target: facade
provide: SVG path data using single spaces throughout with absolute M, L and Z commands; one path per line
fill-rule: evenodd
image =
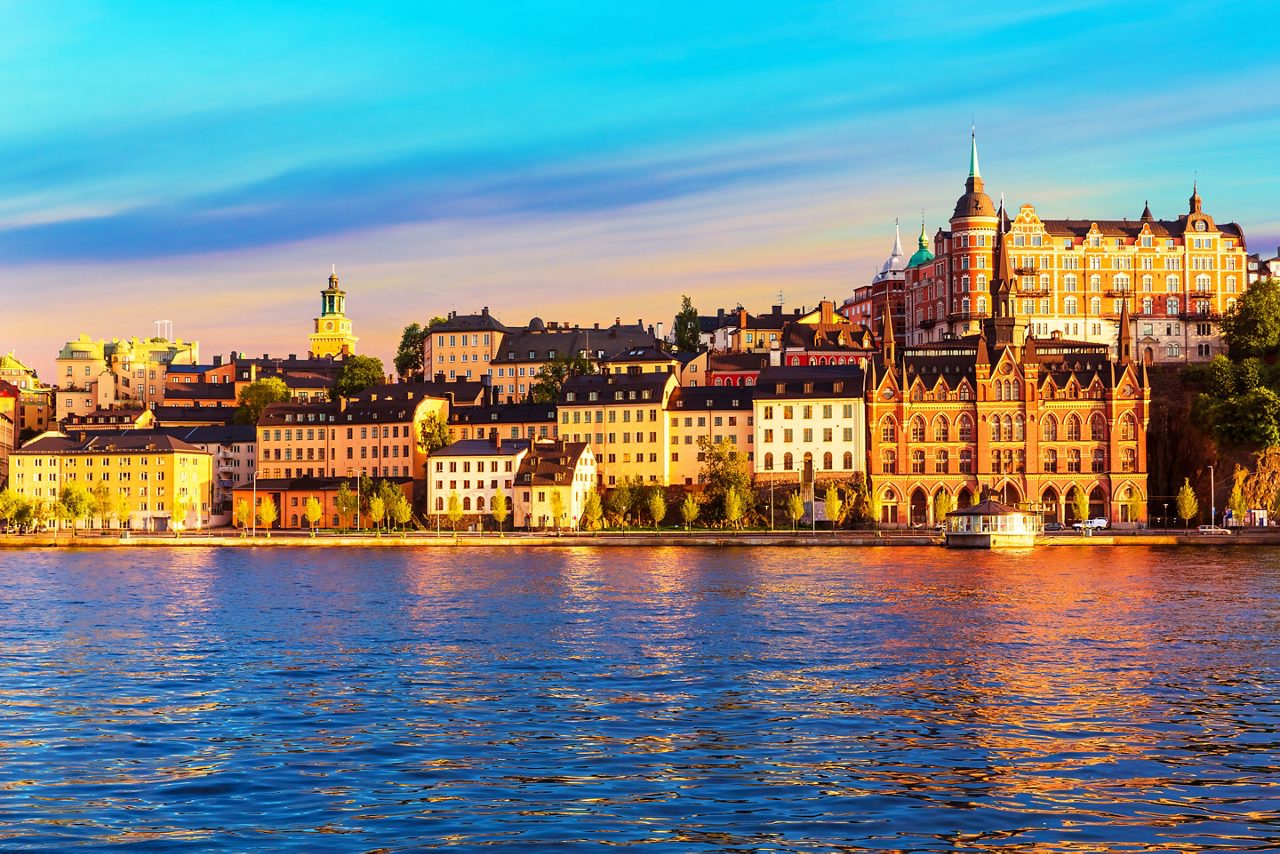
M 169 434 L 209 453 L 213 463 L 212 513 L 226 517 L 233 510 L 232 497 L 235 489 L 252 484 L 256 468 L 256 428 L 252 425 L 215 425 L 165 430 Z
M 1039 513 L 1047 520 L 1072 521 L 1071 499 L 1077 487 L 1090 498 L 1090 516 L 1104 516 L 1120 525 L 1146 522 L 1146 437 L 1151 395 L 1144 367 L 1130 357 L 1134 347 L 1126 307 L 1121 306 L 1116 360 L 1107 344 L 1069 340 L 1057 334 L 1042 339 L 1028 333 L 1032 318 L 1021 316 L 1012 242 L 1001 242 L 987 296 L 991 308 L 977 334 L 911 346 L 899 354 L 893 338 L 887 335 L 869 376 L 867 388 L 868 466 L 884 524 L 933 525 L 940 491 L 962 508 L 993 494 L 1004 503 Z
M 815 479 L 848 480 L 866 469 L 866 432 L 863 370 L 855 365 L 838 366 L 771 367 L 762 374 L 755 390 L 753 405 L 755 441 L 753 470 L 758 481 L 796 482 L 804 472 L 812 472 Z
M 1219 322 L 1247 287 L 1247 255 L 1243 230 L 1235 223 L 1219 223 L 1206 211 L 1195 187 L 1186 213 L 1172 220 L 1156 220 L 1148 205 L 1136 220 L 1042 219 L 1032 205 L 1023 205 L 1014 218 L 996 209 L 983 190 L 974 142 L 965 194 L 958 201 L 948 230 L 935 234 L 932 259 L 906 268 L 907 343 L 912 346 L 975 334 L 992 311 L 988 291 L 995 261 L 997 230 L 1009 247 L 1018 307 L 1030 334 L 1039 339 L 1058 337 L 1115 348 L 1122 308 L 1127 308 L 1138 355 L 1146 363 L 1204 361 L 1224 351 Z
M 263 477 L 288 480 L 304 477 L 338 477 L 363 475 L 377 479 L 409 478 L 421 484 L 425 474 L 426 451 L 421 442 L 421 427 L 432 416 L 447 424 L 450 404 L 447 399 L 423 394 L 415 383 L 374 387 L 349 400 L 327 403 L 285 403 L 268 406 L 257 423 L 258 467 Z
M 780 355 L 780 349 L 776 348 L 769 352 L 727 352 L 711 351 L 706 354 L 706 364 L 703 384 L 707 386 L 753 386 L 761 372 L 770 362 L 771 356 Z
M 344 357 L 355 353 L 355 347 L 359 339 L 352 333 L 352 323 L 345 313 L 345 291 L 339 288 L 339 278 L 334 271 L 329 278 L 327 288 L 321 291 L 322 309 L 320 316 L 315 318 L 313 331 L 309 336 L 309 353 L 311 358 Z
M 1261 280 L 1275 278 L 1280 280 L 1280 247 L 1277 248 L 1273 257 L 1268 258 L 1259 253 L 1248 256 L 1248 284 Z
M 12 487 L 25 498 L 50 505 L 57 501 L 61 486 L 76 480 L 92 492 L 103 488 L 110 499 L 121 503 L 119 514 L 113 513 L 121 527 L 151 530 L 167 530 L 179 525 L 188 528 L 200 528 L 209 524 L 212 496 L 212 458 L 208 452 L 165 434 L 141 432 L 76 439 L 51 431 L 29 442 L 11 456 Z
M 61 419 L 73 415 L 85 415 L 96 409 L 109 409 L 129 405 L 151 408 L 164 403 L 166 376 L 169 366 L 175 364 L 197 364 L 199 357 L 199 342 L 163 338 L 95 340 L 84 334 L 62 346 L 56 361 L 57 388 L 55 409 Z
M 305 476 L 291 479 L 263 478 L 257 480 L 255 491 L 252 484 L 236 486 L 232 497 L 234 502 L 244 501 L 256 509 L 259 504 L 269 500 L 276 505 L 278 518 L 271 529 L 296 530 L 308 530 L 311 525 L 305 514 L 307 500 L 312 497 L 320 501 L 322 512 L 316 528 L 351 528 L 368 529 L 373 526 L 366 514 L 345 519 L 339 510 L 337 498 L 344 482 L 352 495 L 358 490 L 358 478 Z M 415 483 L 408 477 L 379 477 L 402 491 L 411 501 Z M 263 526 L 259 523 L 251 526 L 263 531 Z
M 750 463 L 754 463 L 754 419 L 753 402 L 754 386 L 675 388 L 668 397 L 666 412 L 670 433 L 668 480 L 670 484 L 703 484 L 702 471 L 705 456 L 699 440 L 712 444 L 727 441 L 735 445 Z
M 61 419 L 60 425 L 63 432 L 70 434 L 77 434 L 100 431 L 118 432 L 122 430 L 149 430 L 155 426 L 156 418 L 153 410 L 137 408 L 117 409 L 96 410 L 82 414 L 70 414 Z
M 856 289 L 853 295 L 842 304 L 840 314 L 847 319 L 868 329 L 872 329 L 882 316 L 885 303 L 889 305 L 895 328 L 895 335 L 902 336 L 905 331 L 904 297 L 905 293 L 906 271 L 908 263 L 902 248 L 899 225 L 895 221 L 895 238 L 890 255 L 873 275 L 870 282 Z
M 26 432 L 35 434 L 47 431 L 53 422 L 55 411 L 55 390 L 44 385 L 39 379 L 35 371 L 25 365 L 11 352 L 0 356 L 0 381 L 11 383 L 19 390 L 20 396 L 15 424 L 19 434 Z
M 557 359 L 582 356 L 597 364 L 611 354 L 636 348 L 653 348 L 656 342 L 653 332 L 645 329 L 642 324 L 624 325 L 618 318 L 611 327 L 601 328 L 597 323 L 592 329 L 555 322 L 545 322 L 535 316 L 526 329 L 514 330 L 504 336 L 501 352 L 491 367 L 495 392 L 501 402 L 512 403 L 524 401 L 528 398 L 543 366 Z
M 13 384 L 0 380 L 0 489 L 8 484 L 8 458 L 17 445 L 19 431 L 17 427 L 20 409 L 20 390 Z
M 869 327 L 852 321 L 836 312 L 834 303 L 823 299 L 817 309 L 786 325 L 781 341 L 782 355 L 781 363 L 790 366 L 865 364 L 875 350 L 874 339 Z
M 449 379 L 476 379 L 490 374 L 490 366 L 498 358 L 505 335 L 511 331 L 489 313 L 489 308 L 485 305 L 478 314 L 464 315 L 450 312 L 444 323 L 431 328 L 430 333 L 425 337 L 423 366 L 428 374 L 443 374 Z
M 495 435 L 507 439 L 556 438 L 556 404 L 530 404 L 503 404 L 492 406 L 461 406 L 451 407 L 449 417 L 449 437 L 451 442 L 473 439 L 490 439 Z
M 527 528 L 577 529 L 582 518 L 588 494 L 596 488 L 597 475 L 595 458 L 589 446 L 582 442 L 570 442 L 559 440 L 534 441 L 521 463 L 516 477 L 514 515 L 517 525 Z
M 447 514 L 451 497 L 457 495 L 465 518 L 470 522 L 479 521 L 492 512 L 495 494 L 501 493 L 507 497 L 509 515 L 514 516 L 513 487 L 517 472 L 530 447 L 530 440 L 496 438 L 492 439 L 467 439 L 452 443 L 432 453 L 427 462 L 427 507 L 429 513 L 436 515 Z
M 665 414 L 670 396 L 678 385 L 673 373 L 639 373 L 635 374 L 596 374 L 573 377 L 564 384 L 558 406 L 560 439 L 573 443 L 586 443 L 590 448 L 601 486 L 613 486 L 625 479 L 639 478 L 645 482 L 667 486 L 670 482 L 670 426 Z

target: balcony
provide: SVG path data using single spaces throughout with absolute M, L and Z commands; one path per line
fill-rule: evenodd
M 923 329 L 929 329 L 936 325 L 937 320 L 933 318 L 924 318 L 919 322 L 919 327 Z
M 947 314 L 948 321 L 962 321 L 981 320 L 990 317 L 990 312 L 986 311 L 954 311 Z
M 1033 276 L 1038 274 L 1039 270 L 1033 266 L 1026 267 L 1016 267 L 1013 271 L 1016 276 Z
M 1048 297 L 1052 295 L 1052 291 L 1048 288 L 1042 287 L 1039 284 L 1028 287 L 1019 287 L 1015 296 L 1032 298 L 1039 297 Z
M 1108 288 L 1105 292 L 1108 297 L 1117 298 L 1127 298 L 1132 296 L 1134 292 L 1131 288 Z

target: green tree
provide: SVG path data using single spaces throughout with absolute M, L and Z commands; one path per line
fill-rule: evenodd
M 350 528 L 354 521 L 354 517 L 360 501 L 357 496 L 349 487 L 347 482 L 343 481 L 339 485 L 335 498 L 335 506 L 345 526 Z
M 509 515 L 509 504 L 506 493 L 499 491 L 494 494 L 490 507 L 490 513 L 496 523 L 501 534 L 503 526 Z
M 945 523 L 947 514 L 955 510 L 955 497 L 944 489 L 938 492 L 934 498 L 934 516 L 935 524 L 940 524 Z
M 121 493 L 117 492 L 114 496 L 111 505 L 110 514 L 116 519 L 118 527 L 123 528 L 130 519 L 131 513 L 130 499 Z
M 18 493 L 10 488 L 6 488 L 0 491 L 0 520 L 8 524 L 13 521 L 17 513 L 21 497 Z
M 380 531 L 383 521 L 386 517 L 387 507 L 384 497 L 380 494 L 374 494 L 369 500 L 369 516 L 370 520 L 373 524 L 375 531 Z
M 430 330 L 446 322 L 445 318 L 437 316 L 431 319 L 425 327 L 415 322 L 405 327 L 402 333 L 402 337 L 393 361 L 396 371 L 404 381 L 424 380 L 424 348 L 430 334 Z
M 698 517 L 701 509 L 699 504 L 692 493 L 686 493 L 684 500 L 680 506 L 680 510 L 681 516 L 686 526 L 686 530 L 689 530 Z
M 824 492 L 824 509 L 832 527 L 833 533 L 838 527 L 844 507 L 844 502 L 839 489 L 835 484 L 830 484 Z
M 544 364 L 530 388 L 530 399 L 536 403 L 552 403 L 558 401 L 563 386 L 567 380 L 573 377 L 595 373 L 596 369 L 595 364 L 587 356 L 567 354 L 558 357 Z
M 419 426 L 419 445 L 427 455 L 446 446 L 450 443 L 447 423 L 435 414 L 428 414 Z
M 172 527 L 176 535 L 180 536 L 186 525 L 186 520 L 191 510 L 193 501 L 187 496 L 183 495 L 179 495 L 174 497 L 173 506 L 173 510 L 171 520 Z
M 1071 496 L 1072 507 L 1077 521 L 1082 522 L 1086 521 L 1089 517 L 1089 501 L 1088 496 L 1078 484 L 1073 489 Z
M 66 481 L 59 492 L 58 503 L 63 517 L 72 523 L 73 536 L 76 532 L 76 527 L 80 521 L 87 519 L 92 511 L 93 500 L 87 489 L 78 481 Z
M 385 373 L 382 361 L 376 357 L 356 355 L 345 358 L 337 379 L 330 395 L 334 401 L 342 397 L 352 397 L 369 388 L 384 383 Z
M 585 498 L 583 516 L 588 530 L 593 531 L 599 530 L 604 512 L 599 494 L 594 487 L 587 494 Z
M 1233 519 L 1236 525 L 1245 525 L 1248 515 L 1249 506 L 1246 500 L 1243 489 L 1243 479 L 1247 471 L 1237 465 L 1235 476 L 1235 480 L 1227 502 L 1227 508 L 1231 511 Z
M 306 499 L 304 506 L 304 515 L 310 527 L 315 530 L 323 516 L 323 505 L 315 496 L 311 496 Z
M 271 404 L 287 402 L 291 399 L 291 393 L 284 381 L 277 377 L 267 377 L 256 380 L 243 388 L 238 397 L 238 407 L 233 417 L 237 424 L 256 424 L 265 408 Z
M 462 503 L 460 497 L 456 491 L 452 491 L 448 497 L 447 508 L 447 516 L 454 531 L 456 531 L 463 517 Z
M 551 492 L 550 503 L 550 511 L 555 523 L 556 530 L 559 531 L 566 511 L 562 491 L 557 488 L 553 488 Z
M 1189 521 L 1198 516 L 1199 510 L 1198 500 L 1188 478 L 1184 478 L 1184 483 L 1177 494 L 1175 500 L 1176 513 L 1184 522 L 1184 528 L 1189 527 Z
M 395 524 L 403 530 L 412 518 L 412 507 L 410 502 L 403 492 L 397 489 L 393 500 L 389 508 L 388 512 L 391 519 Z
M 607 492 L 605 499 L 605 511 L 615 526 L 625 527 L 632 502 L 632 486 L 625 478 Z
M 111 490 L 108 484 L 101 481 L 89 490 L 92 501 L 91 514 L 99 518 L 99 527 L 103 529 L 107 528 L 107 519 L 111 514 L 113 503 L 113 498 Z
M 722 499 L 723 517 L 725 523 L 736 529 L 739 525 L 745 511 L 744 501 L 735 487 L 730 487 L 724 494 Z
M 233 513 L 233 524 L 243 530 L 249 527 L 253 519 L 253 511 L 249 501 L 247 499 L 241 498 L 235 502 Z
M 876 528 L 880 524 L 884 503 L 881 494 L 873 488 L 868 488 L 864 500 L 864 515 Z
M 753 492 L 751 470 L 745 453 L 740 453 L 736 444 L 725 439 L 715 442 L 699 436 L 697 443 L 699 451 L 704 457 L 699 477 L 705 485 L 705 512 L 713 519 L 728 521 L 725 500 L 730 489 L 737 494 L 740 505 L 740 518 L 747 515 L 751 510 Z
M 1127 499 L 1127 505 L 1130 522 L 1136 525 L 1144 515 L 1145 503 L 1136 489 L 1131 488 L 1130 493 Z
M 662 488 L 656 488 L 651 491 L 648 497 L 647 503 L 648 505 L 647 509 L 653 521 L 655 529 L 659 528 L 667 513 L 667 504 Z
M 674 346 L 677 351 L 695 353 L 701 350 L 701 344 L 698 313 L 689 296 L 682 296 L 681 310 L 676 314 L 673 325 Z
M 1273 355 L 1280 351 L 1280 279 L 1271 278 L 1253 283 L 1238 300 L 1234 308 L 1227 312 L 1222 321 L 1222 332 L 1232 359 L 1242 359 L 1250 356 L 1261 357 Z
M 793 532 L 796 530 L 797 524 L 804 514 L 805 509 L 803 499 L 798 491 L 789 494 L 785 505 L 787 516 L 792 522 Z
M 266 529 L 268 538 L 270 536 L 271 527 L 279 519 L 279 510 L 274 501 L 268 497 L 260 498 L 257 510 L 258 522 L 260 526 Z

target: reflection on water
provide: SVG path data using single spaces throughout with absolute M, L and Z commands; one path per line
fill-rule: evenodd
M 557 850 L 640 843 L 660 851 L 869 849 L 1122 851 L 1255 849 L 1280 837 L 1275 811 L 1280 669 L 1280 552 L 1141 550 L 982 555 L 911 549 L 566 551 L 518 552 L 472 550 L 0 552 L 0 847 L 51 849 L 129 842 L 157 848 L 351 850 L 543 844 Z

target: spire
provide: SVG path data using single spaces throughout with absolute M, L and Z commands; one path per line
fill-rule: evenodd
M 929 247 L 929 242 L 926 230 L 926 225 L 924 217 L 922 216 L 920 234 L 918 240 L 918 248 L 922 250 L 927 250 Z
M 1189 201 L 1190 213 L 1200 213 L 1202 209 L 1202 200 L 1198 193 L 1198 178 L 1193 181 L 1193 192 Z
M 1154 218 L 1149 206 L 1149 200 L 1144 200 L 1144 209 L 1140 218 L 1144 222 L 1152 222 Z
M 882 349 L 885 361 L 888 365 L 893 363 L 896 346 L 893 322 L 890 310 L 889 298 L 886 295 L 882 324 Z
M 901 257 L 903 254 L 900 236 L 900 229 L 899 220 L 895 217 L 895 241 L 891 255 L 894 257 Z
M 1119 326 L 1119 361 L 1121 365 L 1128 365 L 1131 359 L 1132 341 L 1128 299 L 1123 299 Z
M 969 178 L 980 178 L 978 154 L 976 143 L 976 127 L 971 127 L 971 157 Z

